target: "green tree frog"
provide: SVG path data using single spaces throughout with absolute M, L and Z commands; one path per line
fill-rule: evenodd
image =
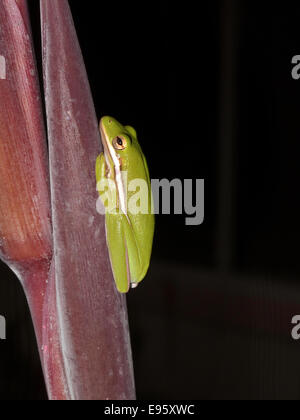
M 144 278 L 148 270 L 150 262 L 154 232 L 153 200 L 149 172 L 146 160 L 138 141 L 135 129 L 130 126 L 124 126 L 112 117 L 103 117 L 100 122 L 100 131 L 104 152 L 99 155 L 96 162 L 96 174 L 97 186 L 105 211 L 106 240 L 108 247 L 112 270 L 117 288 L 120 293 L 127 293 L 130 287 L 136 287 Z M 141 209 L 141 200 L 144 205 Z

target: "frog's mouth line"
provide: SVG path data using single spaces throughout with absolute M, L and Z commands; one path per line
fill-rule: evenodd
M 101 140 L 104 150 L 104 155 L 107 167 L 109 172 L 108 177 L 110 178 L 114 178 L 111 173 L 112 168 L 111 166 L 111 162 L 113 162 L 113 158 L 112 157 L 106 141 L 106 133 L 101 123 L 100 125 L 100 130 Z

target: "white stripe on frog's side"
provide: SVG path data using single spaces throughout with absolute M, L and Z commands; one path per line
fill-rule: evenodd
M 108 143 L 108 147 L 114 164 L 115 174 L 115 180 L 118 192 L 120 204 L 121 211 L 126 215 L 127 215 L 127 211 L 126 196 L 121 171 L 121 167 L 119 159 L 119 156 L 115 151 L 113 147 L 110 143 Z
M 125 188 L 124 185 L 121 172 L 121 167 L 119 157 L 112 145 L 106 140 L 106 136 L 104 131 L 102 127 L 100 127 L 101 135 L 104 140 L 104 153 L 107 165 L 111 171 L 109 159 L 110 156 L 114 166 L 115 176 L 116 187 L 118 192 L 118 196 L 121 210 L 126 216 L 128 219 L 127 212 L 127 208 Z

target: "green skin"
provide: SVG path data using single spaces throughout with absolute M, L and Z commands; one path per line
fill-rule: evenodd
M 115 192 L 117 196 L 115 208 L 116 212 L 106 211 L 106 236 L 112 270 L 117 288 L 120 293 L 127 293 L 130 287 L 136 287 L 144 278 L 148 270 L 151 256 L 155 221 L 151 209 L 152 200 L 151 183 L 147 163 L 137 139 L 136 131 L 131 126 L 123 126 L 112 117 L 103 117 L 100 122 L 100 130 L 104 151 L 98 157 L 96 163 L 96 174 L 97 184 L 102 180 L 108 180 L 113 181 L 114 191 L 108 191 L 106 199 Z M 126 171 L 128 184 L 133 180 L 138 179 L 145 181 L 148 187 L 148 214 L 133 214 L 127 208 L 127 204 L 134 192 L 125 191 L 124 178 L 120 171 Z M 107 211 L 109 198 L 106 202 L 98 191 Z

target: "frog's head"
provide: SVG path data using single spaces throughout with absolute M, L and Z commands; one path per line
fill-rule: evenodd
M 136 132 L 133 127 L 128 126 L 124 126 L 112 117 L 106 116 L 101 119 L 100 124 L 100 128 L 101 138 L 103 145 L 106 158 L 108 158 L 115 163 L 116 156 L 122 156 L 127 154 L 130 150 L 133 144 L 136 139 Z

